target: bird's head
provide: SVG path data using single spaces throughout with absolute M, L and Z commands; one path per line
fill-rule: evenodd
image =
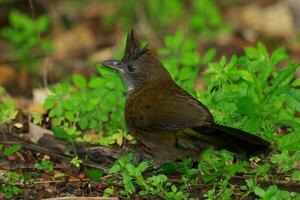
M 122 77 L 126 85 L 129 92 L 131 92 L 141 88 L 149 85 L 162 83 L 163 81 L 167 81 L 172 80 L 167 70 L 163 66 L 158 59 L 151 54 L 148 49 L 147 46 L 141 47 L 140 43 L 136 37 L 135 33 L 132 29 L 127 35 L 127 39 L 125 51 L 123 58 L 120 60 L 112 60 L 104 61 L 103 65 L 114 69 L 118 71 Z

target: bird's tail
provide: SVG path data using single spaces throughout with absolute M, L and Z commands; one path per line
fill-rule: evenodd
M 225 149 L 233 152 L 240 153 L 248 155 L 252 155 L 267 154 L 271 150 L 270 143 L 263 139 L 259 137 L 243 131 L 238 129 L 233 128 L 220 125 L 213 124 L 213 125 L 204 126 L 193 128 L 196 131 L 201 135 L 200 137 L 216 147 L 221 149 Z

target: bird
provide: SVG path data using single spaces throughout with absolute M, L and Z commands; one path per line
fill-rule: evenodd
M 127 35 L 126 45 L 124 55 L 121 60 L 108 60 L 101 63 L 105 66 L 114 69 L 120 74 L 127 88 L 127 94 L 124 113 L 126 124 L 130 133 L 134 136 L 144 151 L 152 157 L 154 162 L 154 167 L 159 167 L 168 162 L 182 160 L 188 157 L 195 159 L 199 159 L 199 157 L 208 147 L 213 146 L 217 149 L 223 149 L 243 155 L 259 155 L 266 152 L 270 149 L 270 143 L 267 141 L 257 136 L 238 129 L 221 125 L 215 123 L 213 116 L 207 107 L 194 97 L 176 84 L 169 73 L 156 56 L 149 51 L 148 45 L 142 46 L 134 30 L 130 30 Z

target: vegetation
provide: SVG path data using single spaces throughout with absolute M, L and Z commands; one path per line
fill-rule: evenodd
M 243 55 L 222 56 L 216 59 L 217 50 L 213 48 L 200 55 L 198 51 L 199 34 L 211 39 L 222 33 L 229 33 L 231 29 L 224 21 L 215 0 L 203 0 L 189 1 L 185 4 L 181 1 L 146 1 L 140 7 L 136 0 L 125 1 L 113 0 L 118 11 L 105 16 L 107 24 L 117 21 L 125 29 L 136 24 L 142 12 L 147 16 L 153 16 L 149 22 L 150 26 L 158 28 L 173 26 L 176 20 L 183 20 L 188 29 L 179 29 L 173 34 L 169 34 L 164 37 L 163 47 L 158 50 L 160 59 L 178 85 L 184 88 L 207 106 L 218 123 L 237 128 L 256 134 L 272 143 L 273 149 L 271 154 L 268 158 L 253 157 L 248 160 L 238 158 L 233 153 L 223 150 L 219 151 L 209 148 L 195 161 L 188 158 L 180 162 L 168 163 L 159 169 L 153 170 L 151 160 L 137 163 L 132 154 L 125 155 L 115 162 L 109 171 L 85 167 L 83 171 L 87 178 L 104 183 L 103 196 L 120 196 L 125 198 L 150 197 L 175 200 L 204 198 L 210 200 L 244 199 L 253 198 L 265 200 L 270 199 L 300 199 L 300 194 L 279 189 L 276 181 L 285 176 L 289 182 L 300 183 L 299 163 L 300 159 L 300 78 L 295 75 L 300 63 L 294 63 L 283 47 L 270 52 L 261 41 L 254 47 L 245 47 Z M 74 145 L 74 141 L 82 141 L 106 146 L 121 145 L 126 141 L 135 143 L 134 138 L 127 132 L 123 115 L 126 93 L 122 80 L 117 73 L 98 64 L 94 64 L 98 73 L 88 78 L 78 73 L 49 87 L 50 94 L 44 102 L 43 107 L 46 111 L 46 117 L 38 113 L 32 114 L 34 124 L 41 126 L 46 121 L 56 137 L 66 140 Z M 37 34 L 45 33 L 48 29 L 48 18 L 43 15 L 34 20 L 14 9 L 9 15 L 10 26 L 2 29 L 1 34 L 10 44 L 16 58 L 14 64 L 18 68 L 25 68 L 34 72 L 41 57 L 52 51 L 52 43 L 43 39 L 38 39 Z M 54 170 L 55 164 L 47 158 L 35 162 L 33 171 L 28 174 L 20 174 L 12 170 L 8 170 L 0 174 L 0 195 L 2 192 L 7 200 L 22 195 L 22 185 L 32 185 L 36 180 L 37 172 L 49 173 L 56 180 L 67 176 L 62 173 Z M 14 119 L 19 115 L 13 99 L 6 95 L 4 88 L 0 86 L 0 126 L 15 126 Z M 0 147 L 0 156 L 8 160 L 22 150 L 22 145 L 2 143 Z M 74 148 L 71 163 L 79 168 L 87 158 L 79 156 Z M 203 78 L 203 89 L 194 89 L 199 77 Z M 245 179 L 245 184 L 241 185 L 233 183 L 234 178 Z M 260 182 L 269 180 L 275 183 L 265 188 Z M 189 3 L 193 8 L 187 18 L 182 19 L 187 12 Z M 223 0 L 223 4 L 230 2 Z M 193 192 L 200 187 L 200 191 Z

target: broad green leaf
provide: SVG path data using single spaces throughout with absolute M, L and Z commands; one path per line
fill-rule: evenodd
M 74 74 L 72 78 L 75 85 L 76 86 L 79 88 L 84 89 L 87 87 L 87 83 L 85 78 L 83 76 L 76 74 L 75 76 Z
M 247 57 L 251 59 L 255 59 L 259 57 L 259 54 L 257 50 L 256 49 L 256 48 L 251 47 L 248 47 L 244 48 L 245 53 Z
M 296 87 L 299 86 L 300 86 L 300 78 L 297 78 L 294 82 L 293 80 L 292 86 Z
M 97 181 L 99 181 L 103 174 L 103 170 L 98 169 L 94 168 L 84 168 L 84 172 L 86 176 L 87 176 L 91 179 Z
M 286 103 L 288 106 L 297 111 L 300 111 L 300 91 L 295 89 L 288 89 L 285 93 L 281 95 L 282 101 Z
M 211 62 L 214 58 L 216 54 L 216 49 L 214 48 L 212 48 L 208 50 L 203 57 L 202 62 L 202 63 L 206 63 Z
M 239 70 L 239 73 L 242 78 L 250 83 L 252 83 L 253 85 L 254 81 L 253 77 L 251 73 L 245 70 Z
M 114 174 L 114 173 L 118 173 L 121 169 L 120 165 L 116 164 L 114 165 L 110 168 L 109 173 Z
M 293 172 L 292 176 L 292 180 L 295 181 L 299 182 L 300 180 L 300 171 L 298 171 L 300 170 Z
M 300 133 L 296 131 L 294 131 L 282 137 L 278 138 L 278 145 L 279 149 L 284 150 L 291 151 L 295 151 L 300 150 Z
M 72 138 L 63 128 L 59 127 L 54 127 L 52 128 L 53 134 L 55 137 L 67 140 L 69 142 L 73 141 L 72 140 Z
M 47 110 L 53 108 L 55 104 L 56 100 L 56 97 L 53 95 L 49 96 L 48 96 L 44 103 L 43 107 Z
M 290 57 L 286 54 L 286 50 L 283 48 L 279 48 L 275 50 L 272 54 L 271 59 L 272 63 L 272 67 L 274 67 L 284 61 L 288 59 Z
M 105 84 L 106 81 L 102 78 L 98 77 L 94 78 L 89 82 L 89 87 L 94 89 L 97 88 L 103 88 Z
M 141 162 L 138 166 L 137 169 L 139 172 L 143 172 L 149 167 L 148 163 L 144 161 L 145 162 Z
M 5 149 L 3 153 L 4 156 L 8 156 L 20 150 L 22 147 L 20 144 L 14 144 L 16 145 L 12 145 L 6 148 Z

